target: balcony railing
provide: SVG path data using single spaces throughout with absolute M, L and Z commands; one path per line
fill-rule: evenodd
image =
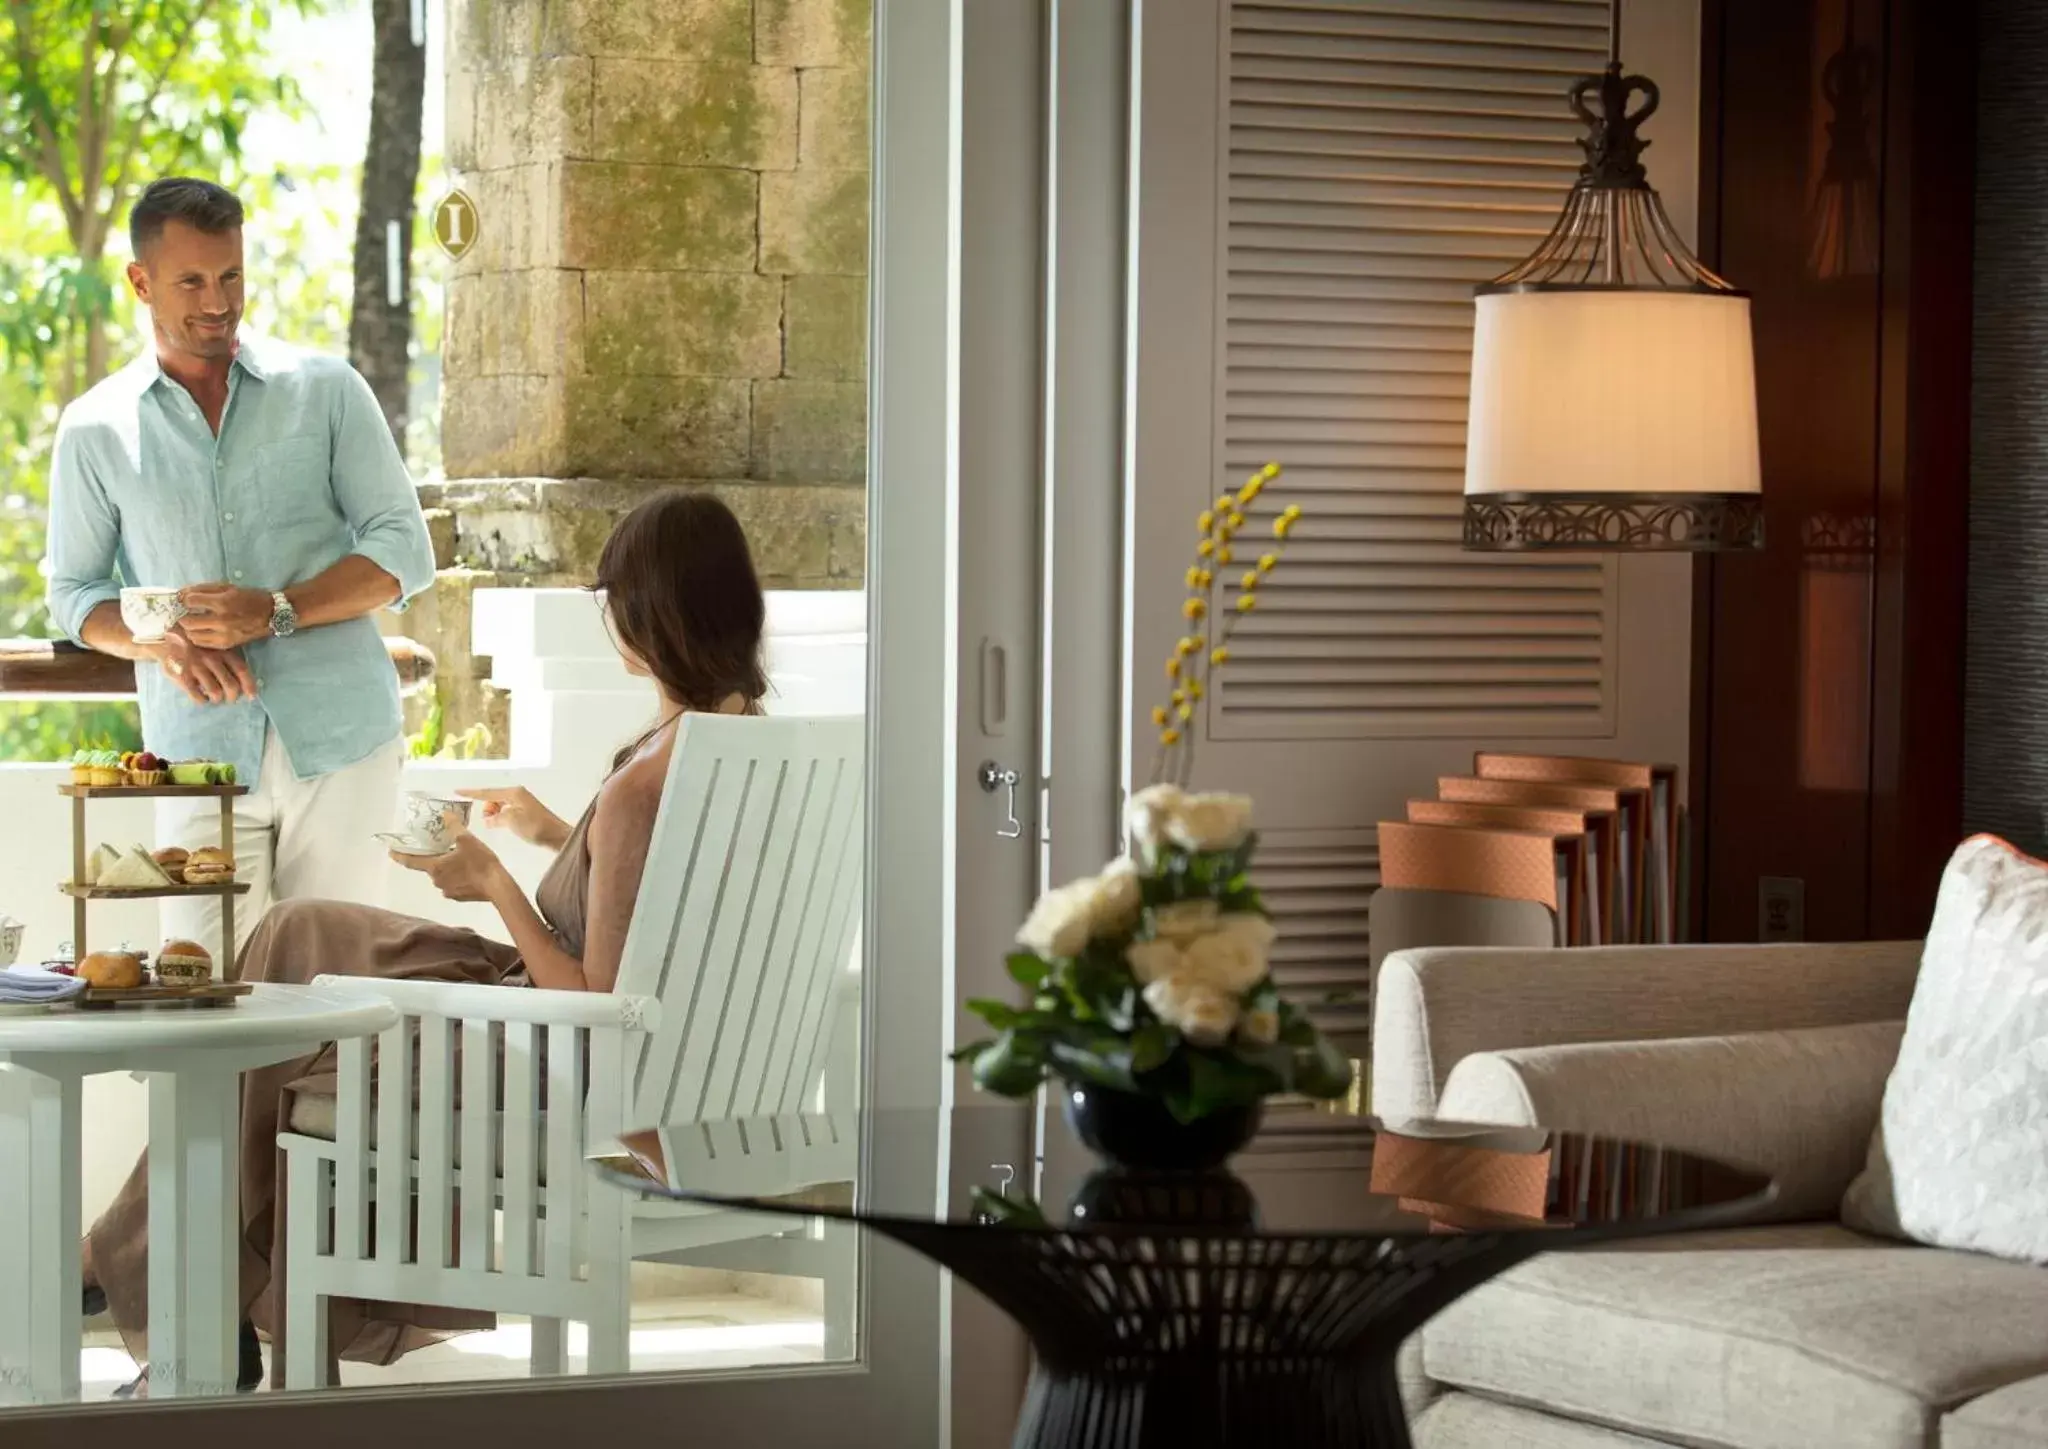
M 14 639 L 0 641 L 0 699 L 88 699 L 134 697 L 136 691 L 133 663 L 81 647 L 64 640 Z M 384 640 L 404 694 L 430 686 L 437 665 L 432 651 L 413 640 L 389 636 Z

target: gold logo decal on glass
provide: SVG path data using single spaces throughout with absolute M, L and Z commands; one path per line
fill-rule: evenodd
M 479 220 L 475 204 L 463 189 L 456 188 L 444 195 L 435 205 L 432 212 L 432 228 L 435 241 L 443 252 L 452 259 L 459 259 L 474 246 L 478 232 Z

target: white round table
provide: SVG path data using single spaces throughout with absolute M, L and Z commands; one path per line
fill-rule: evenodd
M 149 1091 L 149 1291 L 150 1397 L 232 1394 L 235 1389 L 239 1311 L 239 1074 L 312 1051 L 324 1042 L 371 1035 L 397 1023 L 399 1014 L 391 1004 L 302 986 L 258 984 L 233 1006 L 206 1009 L 81 1011 L 62 1007 L 44 1014 L 0 1015 L 0 1403 L 62 1403 L 78 1399 L 81 1333 L 80 1222 L 81 1081 L 85 1076 L 125 1070 L 146 1077 Z

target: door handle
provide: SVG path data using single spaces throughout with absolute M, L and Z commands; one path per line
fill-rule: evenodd
M 1021 780 L 1018 772 L 992 761 L 984 761 L 978 769 L 977 779 L 983 791 L 992 794 L 1000 788 L 1007 789 L 1006 820 L 996 830 L 997 837 L 1004 839 L 1017 839 L 1023 834 L 1023 825 L 1017 814 L 1017 790 Z

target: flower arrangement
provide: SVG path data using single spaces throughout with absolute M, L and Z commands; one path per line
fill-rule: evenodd
M 1320 1098 L 1340 1098 L 1351 1086 L 1352 1064 L 1275 988 L 1268 963 L 1276 932 L 1248 872 L 1256 845 L 1250 800 L 1240 795 L 1188 792 L 1195 708 L 1229 659 L 1229 636 L 1257 604 L 1259 587 L 1279 563 L 1279 549 L 1263 554 L 1235 581 L 1236 601 L 1219 628 L 1211 604 L 1254 506 L 1280 470 L 1271 464 L 1200 515 L 1197 561 L 1188 571 L 1183 617 L 1203 631 L 1181 638 L 1165 669 L 1172 694 L 1151 716 L 1160 733 L 1153 785 L 1132 797 L 1127 812 L 1128 852 L 1098 874 L 1048 891 L 1023 925 L 1007 970 L 1031 995 L 1026 1005 L 983 998 L 966 1003 L 997 1035 L 959 1050 L 981 1088 L 1006 1096 L 1029 1095 L 1049 1076 L 1160 1100 L 1183 1125 L 1287 1091 Z M 1301 513 L 1291 505 L 1272 518 L 1272 534 L 1282 546 Z

